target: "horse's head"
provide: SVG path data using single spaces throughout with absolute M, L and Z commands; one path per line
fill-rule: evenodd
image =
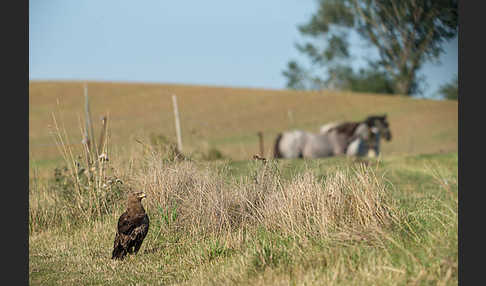
M 369 116 L 365 121 L 368 126 L 373 132 L 374 133 L 379 133 L 383 135 L 385 139 L 385 140 L 390 141 L 392 137 L 390 127 L 389 129 L 389 124 L 387 120 L 387 116 L 386 114 L 382 116 Z

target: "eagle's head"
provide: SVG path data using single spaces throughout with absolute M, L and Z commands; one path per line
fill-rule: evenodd
M 137 191 L 132 193 L 131 193 L 129 197 L 129 201 L 140 201 L 144 198 L 146 198 L 146 194 L 142 191 Z
M 140 192 L 136 192 L 135 194 L 139 200 L 143 200 L 141 199 L 146 198 L 146 194 L 142 191 L 138 191 Z

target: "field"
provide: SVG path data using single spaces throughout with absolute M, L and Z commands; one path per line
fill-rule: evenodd
M 163 135 L 176 142 L 176 137 L 171 95 L 176 94 L 180 111 L 183 148 L 187 153 L 206 148 L 216 148 L 232 160 L 246 160 L 259 151 L 257 132 L 263 132 L 266 157 L 272 154 L 273 142 L 278 132 L 296 128 L 317 132 L 320 125 L 331 121 L 362 120 L 368 115 L 386 113 L 393 133 L 393 140 L 382 145 L 383 152 L 388 155 L 403 154 L 418 154 L 457 151 L 458 109 L 456 101 L 438 101 L 374 95 L 363 95 L 329 92 L 309 92 L 172 85 L 107 83 L 89 83 L 88 92 L 96 136 L 101 125 L 99 118 L 103 115 L 108 115 L 111 146 L 124 153 L 130 153 L 136 138 L 147 140 L 150 134 Z M 53 112 L 66 129 L 71 144 L 79 147 L 82 139 L 81 124 L 84 119 L 84 106 L 83 83 L 31 82 L 29 86 L 29 146 L 31 163 L 47 164 L 60 158 L 51 133 L 53 124 Z
M 456 285 L 458 272 L 457 241 L 457 167 L 458 113 L 457 102 L 331 92 L 306 92 L 195 86 L 90 82 L 88 86 L 90 105 L 96 136 L 100 133 L 100 116 L 108 115 L 108 153 L 110 161 L 104 163 L 102 176 L 94 178 L 98 185 L 85 182 L 86 190 L 77 189 L 70 172 L 71 160 L 62 157 L 58 148 L 72 148 L 73 158 L 83 154 L 81 146 L 84 111 L 83 83 L 73 82 L 30 82 L 29 89 L 29 279 L 31 285 L 73 284 L 138 285 L 182 284 L 232 285 Z M 363 161 L 342 157 L 314 160 L 271 160 L 265 165 L 249 159 L 260 150 L 256 132 L 264 132 L 265 157 L 271 158 L 273 141 L 278 132 L 295 128 L 317 131 L 320 125 L 330 121 L 364 119 L 368 114 L 388 114 L 393 140 L 382 144 L 382 157 Z M 139 254 L 120 261 L 112 261 L 110 257 L 117 219 L 124 209 L 124 195 L 131 188 L 144 190 L 148 196 L 144 203 L 151 220 L 151 228 Z M 182 130 L 183 152 L 194 160 L 181 162 L 170 158 L 153 138 L 163 138 L 176 142 L 171 94 L 177 95 Z M 220 160 L 203 160 L 212 148 L 223 154 Z M 106 177 L 121 179 L 123 183 L 100 188 Z M 63 144 L 55 145 L 59 134 L 65 139 Z

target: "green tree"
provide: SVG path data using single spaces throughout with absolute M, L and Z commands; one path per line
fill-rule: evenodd
M 289 62 L 283 74 L 287 79 L 287 87 L 293 89 L 310 89 L 331 88 L 410 95 L 420 92 L 420 83 L 422 79 L 416 74 L 425 61 L 438 59 L 443 50 L 442 43 L 456 36 L 458 29 L 458 0 L 320 0 L 318 10 L 307 23 L 298 26 L 300 33 L 312 40 L 302 44 L 296 44 L 297 49 L 310 59 L 311 67 L 306 69 L 293 60 Z M 367 66 L 356 73 L 350 69 L 349 34 L 354 32 L 372 48 L 377 51 L 378 59 L 368 59 Z M 368 86 L 364 83 L 370 79 L 380 80 L 381 84 Z M 327 71 L 327 77 L 322 77 L 326 74 L 322 71 Z M 368 87 L 371 90 L 361 90 Z
M 452 100 L 458 100 L 458 77 L 456 74 L 451 81 L 451 82 L 441 85 L 439 89 L 439 94 L 440 94 L 442 98 Z

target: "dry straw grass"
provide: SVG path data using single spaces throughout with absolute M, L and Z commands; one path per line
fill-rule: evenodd
M 318 180 L 312 171 L 308 171 L 294 179 L 285 186 L 281 190 L 270 195 L 262 211 L 265 218 L 265 223 L 268 227 L 281 230 L 288 234 L 298 236 L 299 234 L 328 236 L 331 232 L 358 233 L 375 228 L 379 228 L 390 223 L 393 216 L 393 208 L 387 197 L 385 188 L 370 168 L 361 166 L 357 169 L 340 170 L 324 180 Z
M 203 163 L 186 160 L 167 161 L 165 154 L 160 154 L 156 149 L 146 150 L 147 146 L 140 153 L 131 155 L 139 158 L 125 167 L 112 161 L 92 166 L 91 180 L 83 180 L 83 173 L 79 170 L 80 166 L 72 152 L 60 140 L 59 146 L 65 156 L 67 166 L 65 178 L 69 184 L 57 189 L 47 186 L 45 191 L 37 190 L 31 198 L 30 222 L 32 230 L 59 223 L 74 224 L 79 221 L 93 221 L 105 214 L 109 214 L 123 207 L 123 198 L 130 189 L 143 189 L 149 197 L 145 203 L 148 210 L 154 215 L 172 226 L 175 231 L 183 230 L 193 235 L 219 235 L 257 226 L 294 237 L 325 236 L 344 234 L 349 238 L 386 226 L 395 218 L 393 205 L 386 191 L 382 179 L 377 177 L 371 168 L 362 164 L 357 168 L 348 167 L 338 171 L 324 179 L 318 179 L 313 171 L 308 170 L 285 181 L 279 172 L 277 160 L 262 164 L 255 162 L 255 174 L 237 179 L 230 176 L 225 168 L 216 170 Z M 116 184 L 118 177 L 124 178 L 124 185 Z M 116 175 L 108 176 L 107 170 Z
M 57 171 L 55 179 L 46 185 L 36 185 L 30 196 L 30 231 L 37 232 L 58 226 L 67 229 L 87 223 L 91 224 L 106 215 L 110 217 L 124 209 L 124 198 L 128 192 L 134 189 L 144 190 L 148 197 L 144 204 L 158 233 L 156 237 L 162 232 L 166 235 L 186 234 L 197 240 L 209 237 L 220 237 L 248 232 L 253 233 L 261 229 L 304 240 L 311 238 L 376 242 L 377 238 L 389 224 L 398 219 L 392 201 L 387 193 L 383 179 L 376 176 L 372 168 L 363 164 L 338 170 L 323 178 L 317 177 L 316 172 L 309 169 L 288 179 L 284 179 L 280 173 L 278 160 L 254 160 L 252 174 L 240 178 L 232 177 L 226 168 L 214 168 L 203 162 L 194 161 L 165 154 L 171 150 L 145 144 L 142 140 L 127 162 L 123 162 L 114 154 L 108 152 L 109 132 L 102 136 L 107 140 L 99 143 L 100 151 L 90 149 L 88 144 L 84 144 L 81 157 L 67 144 L 69 140 L 63 127 L 59 125 L 53 115 L 55 139 L 66 165 L 62 171 Z M 236 239 L 230 239 L 229 244 L 240 244 L 248 238 L 240 236 Z M 110 160 L 97 160 L 101 152 L 109 155 Z M 83 135 L 86 129 L 80 128 Z
M 280 174 L 276 160 L 262 165 L 256 162 L 254 175 L 241 178 L 228 180 L 228 175 L 224 168 L 216 171 L 195 162 L 186 161 L 161 164 L 156 155 L 152 157 L 134 178 L 134 183 L 148 194 L 147 209 L 172 210 L 177 213 L 173 223 L 176 229 L 182 229 L 192 234 L 206 234 L 210 235 L 236 231 L 253 226 L 257 226 L 294 237 L 327 236 L 345 233 L 351 238 L 356 234 L 378 229 L 391 223 L 395 218 L 393 203 L 387 193 L 382 179 L 377 177 L 371 168 L 361 165 L 355 169 L 350 167 L 338 171 L 324 179 L 318 179 L 313 171 L 309 170 L 288 180 L 284 180 Z
M 124 177 L 118 170 L 108 156 L 108 146 L 109 138 L 106 125 L 103 126 L 98 145 L 99 148 L 95 148 L 95 139 L 93 135 L 84 138 L 81 144 L 74 146 L 68 143 L 70 139 L 62 122 L 62 112 L 58 111 L 57 115 L 52 112 L 52 120 L 53 124 L 50 131 L 59 152 L 63 159 L 63 165 L 56 167 L 52 176 L 46 181 L 35 177 L 31 182 L 29 193 L 30 232 L 61 225 L 68 228 L 81 222 L 92 222 L 103 215 L 110 214 L 117 205 L 119 199 L 127 190 L 123 185 Z M 86 128 L 80 127 L 81 134 L 87 134 Z M 105 117 L 102 123 L 107 123 Z M 61 118 L 60 124 L 57 118 Z

